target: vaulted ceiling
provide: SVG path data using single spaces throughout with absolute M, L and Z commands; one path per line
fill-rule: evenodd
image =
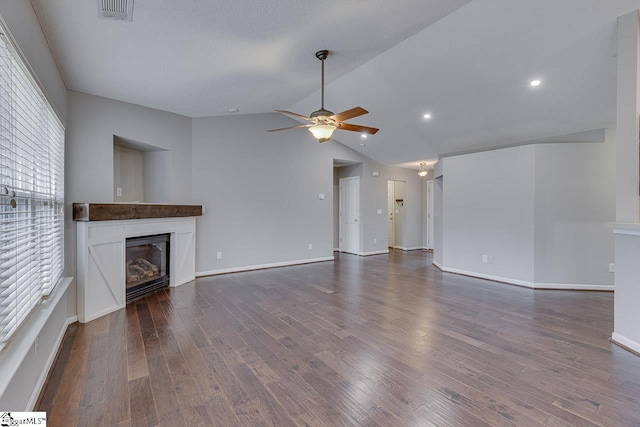
M 228 109 L 238 109 L 240 114 L 262 113 L 284 108 L 306 115 L 320 107 L 320 64 L 313 53 L 324 48 L 331 52 L 326 62 L 326 107 L 336 112 L 360 105 L 371 112 L 351 122 L 381 128 L 379 133 L 364 140 L 358 134 L 339 132 L 335 136 L 340 142 L 387 165 L 431 159 L 447 153 L 501 146 L 538 139 L 565 141 L 600 139 L 599 129 L 615 126 L 617 17 L 640 8 L 640 0 L 366 0 L 329 0 L 322 2 L 279 0 L 264 2 L 253 0 L 135 0 L 132 22 L 100 19 L 94 1 L 56 0 L 31 0 L 66 84 L 71 89 L 194 117 L 234 114 Z M 536 78 L 542 81 L 536 88 L 528 83 Z M 288 132 L 307 132 L 300 128 Z

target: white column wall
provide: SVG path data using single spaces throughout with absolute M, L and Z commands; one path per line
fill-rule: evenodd
M 616 147 L 616 213 L 615 240 L 615 272 L 614 331 L 611 337 L 615 342 L 640 353 L 640 295 L 640 221 L 638 121 L 640 110 L 640 25 L 637 11 L 618 18 L 618 53 Z

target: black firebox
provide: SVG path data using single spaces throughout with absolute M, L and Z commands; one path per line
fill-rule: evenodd
M 158 235 L 135 237 L 126 239 L 126 261 L 125 265 L 126 285 L 126 299 L 127 303 L 155 291 L 169 286 L 169 272 L 170 234 L 162 234 Z

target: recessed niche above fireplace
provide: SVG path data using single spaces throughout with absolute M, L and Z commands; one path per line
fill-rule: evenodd
M 171 151 L 152 145 L 114 135 L 113 142 L 113 162 L 114 202 L 157 203 L 166 203 L 172 199 L 170 178 L 172 174 L 172 168 Z

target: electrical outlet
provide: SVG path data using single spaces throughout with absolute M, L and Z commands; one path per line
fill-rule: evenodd
M 615 271 L 615 263 L 609 263 L 609 272 L 614 273 Z
M 206 206 L 204 205 L 202 205 L 202 214 L 204 215 L 206 211 Z
M 312 251 L 311 250 L 313 249 L 313 245 L 310 243 L 308 246 L 308 250 Z
M 482 255 L 482 261 L 483 263 L 487 263 L 489 262 L 488 255 Z
M 382 209 L 378 209 L 377 212 L 378 215 L 382 215 L 383 211 Z
M 222 251 L 218 251 L 217 254 L 217 259 L 222 259 L 223 257 Z
M 117 187 L 116 191 L 117 195 L 117 197 L 122 197 L 122 189 L 121 187 Z
M 324 193 L 320 193 L 318 196 L 319 200 L 323 200 L 325 199 L 325 195 Z
M 373 241 L 374 244 L 377 244 L 377 238 L 374 238 Z

